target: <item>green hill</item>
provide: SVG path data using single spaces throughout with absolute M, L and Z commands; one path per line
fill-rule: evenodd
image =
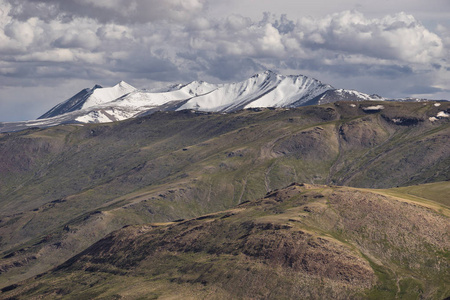
M 229 209 L 245 201 L 259 198 L 269 191 L 281 188 L 293 182 L 339 185 L 369 188 L 388 188 L 450 180 L 450 125 L 448 117 L 429 121 L 441 111 L 450 111 L 450 103 L 443 103 L 438 108 L 431 103 L 365 102 L 339 102 L 339 103 L 293 109 L 252 109 L 229 114 L 203 113 L 189 111 L 156 113 L 145 117 L 109 124 L 67 125 L 44 129 L 30 129 L 25 131 L 0 135 L 0 252 L 0 288 L 48 270 L 83 250 L 109 233 L 126 225 L 141 224 L 192 218 L 217 211 Z M 376 110 L 364 109 L 376 105 L 382 105 L 384 109 Z

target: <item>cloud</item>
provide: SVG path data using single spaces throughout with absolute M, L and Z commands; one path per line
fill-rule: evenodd
M 74 57 L 73 52 L 67 49 L 53 49 L 48 51 L 40 52 L 36 52 L 29 54 L 17 57 L 17 61 L 22 62 L 20 61 L 34 62 L 32 61 L 51 62 L 70 62 L 74 61 Z
M 420 95 L 431 94 L 439 92 L 448 91 L 441 88 L 429 86 L 419 85 L 415 85 L 417 86 L 412 86 L 403 91 L 406 92 L 404 93 L 411 94 Z
M 326 65 L 337 54 L 351 57 L 359 55 L 376 59 L 408 64 L 429 64 L 442 59 L 445 55 L 443 40 L 436 34 L 431 32 L 412 16 L 404 13 L 371 19 L 356 11 L 346 11 L 319 18 L 302 18 L 296 21 L 289 20 L 285 14 L 278 18 L 266 12 L 259 22 L 237 15 L 231 15 L 223 19 L 208 19 L 203 15 L 195 16 L 207 6 L 206 0 L 192 0 L 188 1 L 174 0 L 115 0 L 111 1 L 77 0 L 70 1 L 42 0 L 8 0 L 11 20 L 0 33 L 0 40 L 4 41 L 0 47 L 6 49 L 31 48 L 35 49 L 37 45 L 36 36 L 44 37 L 50 43 L 39 46 L 50 48 L 82 49 L 88 51 L 99 50 L 100 46 L 108 44 L 114 50 L 136 46 L 135 42 L 152 49 L 181 47 L 187 51 L 209 52 L 215 55 L 285 59 L 293 57 L 307 59 L 313 59 L 319 51 Z M 152 23 L 161 20 L 176 20 L 183 22 L 186 26 Z M 134 21 L 140 24 L 127 24 Z
M 279 31 L 271 24 L 266 24 L 264 27 L 264 36 L 257 41 L 260 46 L 260 50 L 270 56 L 283 56 L 285 49 L 284 44 L 282 41 L 282 37 Z
M 345 64 L 356 65 L 366 64 L 392 67 L 407 64 L 437 64 L 445 55 L 444 42 L 438 35 L 428 30 L 412 16 L 401 13 L 377 19 L 371 19 L 356 11 L 346 11 L 316 19 L 304 18 L 295 21 L 289 20 L 285 14 L 278 18 L 266 12 L 259 22 L 237 15 L 231 15 L 222 19 L 209 19 L 204 16 L 193 17 L 185 22 L 185 27 L 167 23 L 149 22 L 163 18 L 176 19 L 175 15 L 204 10 L 207 2 L 199 0 L 183 1 L 177 0 L 127 1 L 123 0 L 105 1 L 82 0 L 66 1 L 46 0 L 32 0 L 24 1 L 8 0 L 10 21 L 0 31 L 0 40 L 4 42 L 0 49 L 6 52 L 12 49 L 24 53 L 13 58 L 20 61 L 49 60 L 46 56 L 54 54 L 53 61 L 77 61 L 77 57 L 102 56 L 104 62 L 115 62 L 118 53 L 134 53 L 138 50 L 153 55 L 127 55 L 132 73 L 140 65 L 133 62 L 138 58 L 151 61 L 156 53 L 165 53 L 165 59 L 175 65 L 192 65 L 193 60 L 186 61 L 182 53 L 194 55 L 208 55 L 204 62 L 223 60 L 228 57 L 234 57 L 238 60 L 279 60 L 280 65 L 294 59 L 303 61 L 306 66 L 311 60 L 322 67 Z M 126 20 L 143 21 L 148 23 L 122 24 L 112 23 L 121 16 Z M 45 5 L 50 12 L 34 17 L 27 18 L 33 8 L 39 13 Z M 72 13 L 71 18 L 45 20 L 46 16 L 53 16 Z M 109 23 L 103 23 L 103 14 L 108 14 L 111 18 Z M 159 13 L 170 8 L 175 12 Z M 203 70 L 208 74 L 209 67 L 204 65 Z M 141 20 L 141 14 L 147 16 Z
M 93 50 L 100 45 L 100 41 L 95 31 L 91 30 L 86 30 L 88 31 L 81 32 L 77 30 L 71 29 L 53 41 L 52 46 L 58 48 L 77 48 L 89 50 Z
M 15 18 L 23 21 L 33 17 L 37 17 L 48 22 L 57 18 L 66 21 L 78 17 L 85 17 L 95 19 L 102 23 L 116 22 L 121 24 L 144 23 L 164 20 L 182 22 L 190 19 L 205 8 L 205 0 L 73 0 L 69 1 L 51 0 L 7 0 L 13 7 L 10 14 Z
M 236 17 L 228 18 L 222 23 L 216 23 L 207 28 L 190 32 L 192 48 L 220 53 L 247 56 L 288 58 L 286 57 L 300 57 L 309 58 L 314 57 L 317 51 L 327 59 L 331 59 L 338 54 L 350 56 L 359 55 L 377 59 L 400 63 L 411 64 L 427 64 L 442 59 L 445 55 L 443 40 L 436 34 L 427 29 L 411 15 L 400 13 L 379 19 L 370 19 L 355 11 L 346 11 L 318 19 L 304 18 L 295 23 L 284 16 L 278 19 L 266 13 L 260 22 L 252 22 L 247 19 Z
M 222 81 L 228 81 L 236 79 L 236 74 L 241 74 L 246 77 L 249 77 L 257 72 L 262 70 L 265 67 L 250 58 L 245 58 L 230 56 L 226 57 L 219 57 L 212 59 L 208 63 L 208 68 L 206 72 L 207 75 L 220 79 Z
M 346 11 L 331 15 L 319 20 L 302 19 L 298 25 L 300 34 L 299 38 L 304 45 L 313 49 L 327 49 L 351 54 L 358 53 L 377 58 L 398 60 L 410 63 L 427 63 L 436 58 L 441 58 L 443 54 L 443 43 L 439 36 L 429 31 L 411 15 L 400 13 L 380 19 L 367 19 L 361 13 L 353 11 Z

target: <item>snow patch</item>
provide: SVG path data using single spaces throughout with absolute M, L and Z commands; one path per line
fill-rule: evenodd
M 441 103 L 435 103 L 434 106 L 437 107 L 441 106 Z
M 361 108 L 365 111 L 372 111 L 383 110 L 385 107 L 382 105 L 377 105 L 375 106 L 371 106 L 363 108 Z
M 450 116 L 450 114 L 447 113 L 443 111 L 440 111 L 437 115 L 438 118 L 449 118 Z

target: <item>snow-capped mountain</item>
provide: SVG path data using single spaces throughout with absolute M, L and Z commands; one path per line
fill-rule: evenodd
M 218 85 L 217 88 L 207 93 L 197 95 L 182 105 L 179 109 L 192 109 L 204 111 L 217 111 L 228 112 L 240 109 L 259 107 L 283 107 L 300 106 L 328 90 L 333 89 L 330 85 L 326 85 L 315 79 L 304 76 L 285 76 L 266 71 L 267 72 L 255 75 L 243 82 Z
M 96 85 L 91 89 L 85 89 L 81 91 L 77 94 L 69 99 L 57 105 L 37 119 L 42 119 L 54 117 L 60 115 L 78 110 L 85 109 L 96 106 L 104 104 L 112 101 L 135 90 L 135 88 L 123 81 L 112 87 L 104 88 L 100 85 Z
M 334 90 L 329 90 L 324 93 L 317 99 L 314 100 L 318 103 L 313 104 L 319 104 L 331 103 L 337 101 L 336 99 L 339 99 L 339 101 L 369 101 L 373 100 L 374 101 L 383 101 L 388 100 L 376 94 L 370 95 L 353 90 L 337 89 L 332 89 Z
M 333 90 L 332 86 L 322 83 L 315 79 L 304 76 L 283 76 L 270 71 L 265 71 L 239 83 L 213 84 L 201 81 L 195 81 L 185 85 L 175 85 L 161 91 L 155 92 L 144 90 L 139 90 L 122 81 L 114 87 L 104 88 L 97 85 L 90 89 L 85 89 L 73 97 L 56 106 L 39 118 L 41 120 L 64 115 L 67 123 L 70 114 L 72 120 L 83 123 L 97 123 L 108 122 L 126 119 L 157 110 L 175 110 L 192 109 L 202 111 L 229 112 L 240 109 L 259 107 L 294 107 L 303 105 L 313 100 L 325 92 Z
M 255 75 L 244 81 L 236 83 L 213 84 L 201 81 L 196 81 L 183 85 L 174 85 L 164 90 L 155 91 L 139 90 L 123 81 L 112 87 L 104 88 L 98 85 L 80 92 L 71 98 L 57 105 L 36 120 L 16 123 L 6 123 L 0 124 L 0 132 L 18 130 L 29 127 L 46 127 L 66 123 L 101 123 L 122 120 L 151 113 L 155 111 L 179 110 L 188 109 L 211 112 L 232 112 L 240 109 L 262 107 L 294 107 L 333 102 L 341 100 L 359 101 L 368 100 L 386 100 L 378 95 L 369 95 L 351 90 L 336 89 L 315 79 L 301 75 L 284 76 L 270 71 L 266 71 Z

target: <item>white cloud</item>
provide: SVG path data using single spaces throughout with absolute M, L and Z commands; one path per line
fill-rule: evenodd
M 31 19 L 30 20 L 26 22 L 22 22 L 14 21 L 10 23 L 6 26 L 5 27 L 4 33 L 10 38 L 20 43 L 25 47 L 29 45 L 33 42 L 34 38 L 34 28 L 32 24 L 29 23 L 36 23 L 35 20 Z
M 301 19 L 297 27 L 300 34 L 299 41 L 307 47 L 331 50 L 352 54 L 361 54 L 382 59 L 389 59 L 403 61 L 409 63 L 429 63 L 436 59 L 442 58 L 443 52 L 443 46 L 441 38 L 428 30 L 412 16 L 401 13 L 379 19 L 369 19 L 357 11 L 347 11 L 334 14 L 321 19 Z
M 411 16 L 401 13 L 380 19 L 369 19 L 357 12 L 346 11 L 319 19 L 306 18 L 302 19 L 287 29 L 281 26 L 282 21 L 266 19 L 259 23 L 252 22 L 248 19 L 235 17 L 226 19 L 224 23 L 212 25 L 211 28 L 199 27 L 195 32 L 191 32 L 192 46 L 196 49 L 211 51 L 221 51 L 227 54 L 233 53 L 237 55 L 237 51 L 229 51 L 232 47 L 227 46 L 228 41 L 232 43 L 238 48 L 247 50 L 248 55 L 256 54 L 266 56 L 282 57 L 288 55 L 296 56 L 296 53 L 304 53 L 305 48 L 311 51 L 324 50 L 346 54 L 359 54 L 383 60 L 387 59 L 407 63 L 430 63 L 444 56 L 443 42 L 437 34 L 431 32 Z M 275 27 L 283 28 L 282 30 Z
M 92 30 L 88 30 L 81 32 L 78 30 L 72 28 L 66 32 L 54 41 L 53 44 L 55 47 L 62 48 L 79 48 L 87 50 L 92 50 L 100 45 L 100 41 L 97 37 L 96 33 Z
M 240 15 L 230 15 L 225 19 L 224 26 L 228 30 L 236 32 L 244 30 L 253 24 L 252 20 L 250 18 L 244 17 Z
M 369 57 L 406 63 L 429 64 L 445 56 L 443 41 L 438 35 L 428 30 L 412 16 L 402 13 L 379 18 L 368 18 L 356 11 L 347 11 L 326 16 L 322 18 L 302 18 L 295 22 L 283 15 L 279 20 L 268 14 L 259 23 L 238 15 L 233 15 L 217 20 L 209 19 L 202 15 L 194 18 L 192 14 L 203 10 L 206 4 L 204 0 L 153 0 L 149 1 L 137 0 L 128 1 L 122 0 L 109 1 L 73 0 L 71 5 L 53 0 L 24 1 L 14 9 L 15 14 L 21 15 L 29 5 L 57 5 L 62 12 L 76 12 L 82 8 L 92 7 L 112 10 L 128 20 L 138 20 L 144 15 L 142 21 L 157 20 L 165 18 L 183 20 L 183 14 L 188 14 L 190 19 L 185 28 L 176 25 L 162 24 L 150 24 L 135 26 L 127 26 L 110 23 L 102 25 L 86 18 L 76 18 L 69 22 L 61 22 L 54 20 L 43 22 L 34 17 L 25 21 L 13 20 L 4 26 L 4 30 L 0 34 L 0 40 L 11 43 L 11 48 L 17 47 L 17 43 L 26 48 L 32 44 L 36 36 L 41 36 L 35 31 L 44 30 L 47 40 L 52 40 L 52 46 L 60 48 L 76 48 L 88 50 L 94 50 L 107 40 L 121 40 L 123 44 L 139 40 L 152 49 L 182 46 L 184 51 L 189 46 L 193 50 L 210 51 L 226 55 L 232 55 L 283 58 L 289 56 L 305 58 L 305 53 L 314 56 L 314 52 L 318 50 L 330 52 L 331 58 L 336 52 L 346 55 L 360 54 Z M 109 46 L 119 47 L 118 43 Z
M 209 28 L 210 28 L 211 24 L 209 20 L 208 19 L 203 17 L 193 19 L 190 23 L 188 23 L 187 27 L 190 31 L 205 30 Z
M 31 18 L 25 22 L 21 22 L 17 20 L 10 20 L 10 22 L 1 24 L 0 31 L 0 41 L 2 42 L 0 46 L 0 51 L 4 50 L 8 52 L 13 51 L 26 51 L 28 47 L 34 44 L 39 36 L 42 34 L 42 28 L 36 25 L 39 21 L 35 18 Z
M 441 38 L 443 42 L 445 50 L 444 48 L 445 54 L 444 52 L 444 56 L 448 59 L 450 56 L 450 24 L 447 26 L 441 25 L 443 24 L 438 24 L 436 30 L 437 33 Z
M 75 60 L 75 57 L 71 50 L 67 49 L 51 49 L 53 50 L 49 50 L 41 52 L 35 52 L 30 54 L 19 56 L 18 56 L 16 60 L 20 62 L 21 61 L 36 62 L 71 62 Z
M 261 47 L 261 50 L 269 55 L 278 56 L 283 56 L 285 49 L 284 45 L 282 41 L 282 38 L 279 32 L 276 28 L 274 28 L 272 24 L 266 24 L 264 29 L 265 33 L 263 37 L 260 39 L 258 41 Z
M 74 55 L 76 61 L 85 63 L 93 65 L 101 66 L 107 63 L 105 59 L 105 55 L 102 53 L 92 53 L 80 51 L 74 51 L 73 55 Z

